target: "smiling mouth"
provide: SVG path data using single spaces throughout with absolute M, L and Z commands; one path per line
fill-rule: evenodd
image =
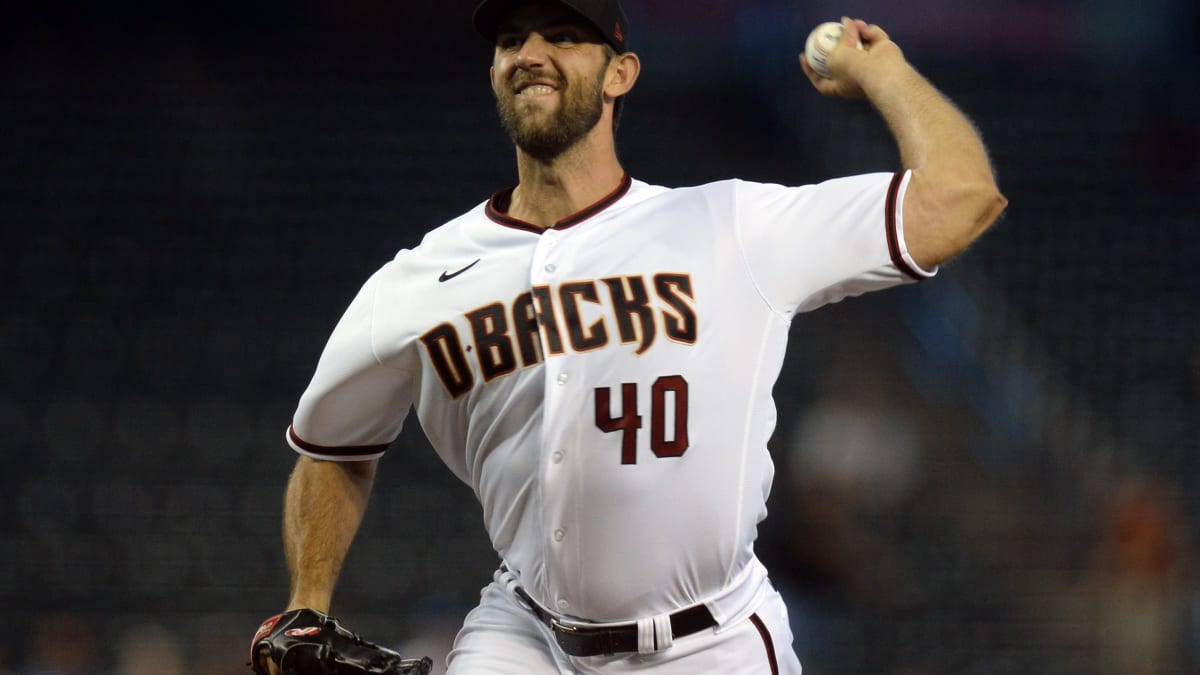
M 523 88 L 517 92 L 517 96 L 537 96 L 546 95 L 554 92 L 556 89 L 548 85 L 540 84 L 534 84 Z

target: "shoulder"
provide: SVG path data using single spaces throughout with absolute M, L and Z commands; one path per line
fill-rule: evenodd
M 775 183 L 758 182 L 739 178 L 729 178 L 691 186 L 675 187 L 666 187 L 650 185 L 645 185 L 647 198 L 702 199 L 720 197 L 731 197 L 743 192 L 750 193 L 763 193 L 789 191 L 813 187 L 809 185 L 791 186 Z
M 431 253 L 437 253 L 461 244 L 465 240 L 477 239 L 481 230 L 491 222 L 486 213 L 487 202 L 484 201 L 462 214 L 426 232 L 417 246 L 411 249 L 403 249 L 396 256 L 397 260 L 407 255 Z
M 621 201 L 625 204 L 631 205 L 638 204 L 656 204 L 686 202 L 700 200 L 709 200 L 724 196 L 732 195 L 736 190 L 738 184 L 745 182 L 738 179 L 727 179 L 693 186 L 669 187 L 650 184 L 635 180 L 627 196 Z
M 772 202 L 779 196 L 802 191 L 808 186 L 797 188 L 778 184 L 754 182 L 736 178 L 730 178 L 691 186 L 673 187 L 646 185 L 632 196 L 631 203 L 658 210 L 675 210 L 685 212 L 701 211 L 722 218 L 730 218 L 749 207 L 752 211 L 755 203 Z
M 411 277 L 429 273 L 448 259 L 452 260 L 476 238 L 469 233 L 482 231 L 485 226 L 484 202 L 464 213 L 426 232 L 416 245 L 399 249 L 394 255 L 381 266 L 375 269 L 364 284 L 363 290 L 375 290 L 393 288 L 407 282 Z

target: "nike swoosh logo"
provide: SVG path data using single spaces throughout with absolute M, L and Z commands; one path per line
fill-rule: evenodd
M 439 277 L 439 282 L 446 282 L 464 273 L 478 263 L 482 259 L 477 259 L 465 267 L 451 273 L 444 271 Z

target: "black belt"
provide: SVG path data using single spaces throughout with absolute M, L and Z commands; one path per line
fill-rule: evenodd
M 638 627 L 636 623 L 604 626 L 595 628 L 562 623 L 546 611 L 519 586 L 514 586 L 514 592 L 526 603 L 537 618 L 549 627 L 563 652 L 572 656 L 582 657 L 639 651 Z M 669 615 L 673 638 L 687 636 L 716 625 L 716 621 L 706 607 L 701 604 Z

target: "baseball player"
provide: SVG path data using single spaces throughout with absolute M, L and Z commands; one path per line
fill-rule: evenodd
M 433 447 L 451 471 L 474 490 L 499 563 L 458 635 L 447 662 L 450 674 L 655 673 L 800 673 L 785 610 L 753 548 L 774 472 L 766 447 L 777 417 L 770 394 L 783 361 L 789 326 L 799 314 L 847 297 L 927 278 L 992 224 L 1004 208 L 982 142 L 968 121 L 913 68 L 881 27 L 845 18 L 843 39 L 828 61 L 832 77 L 820 77 L 802 57 L 801 68 L 822 95 L 868 98 L 888 123 L 905 168 L 793 188 L 731 180 L 677 190 L 646 184 L 628 175 L 613 150 L 619 104 L 638 79 L 640 60 L 628 47 L 630 28 L 617 0 L 484 0 L 474 14 L 474 27 L 495 46 L 490 78 L 503 125 L 516 145 L 518 183 L 432 231 L 369 278 L 333 332 L 286 435 L 299 457 L 286 492 L 285 544 L 292 582 L 288 621 L 307 611 L 311 621 L 280 633 L 280 616 L 255 638 L 255 657 L 264 673 L 288 653 L 272 636 L 328 633 L 328 611 L 339 569 L 366 507 L 377 463 L 399 432 L 411 405 Z M 397 670 L 315 670 L 292 666 L 291 672 L 418 672 Z

